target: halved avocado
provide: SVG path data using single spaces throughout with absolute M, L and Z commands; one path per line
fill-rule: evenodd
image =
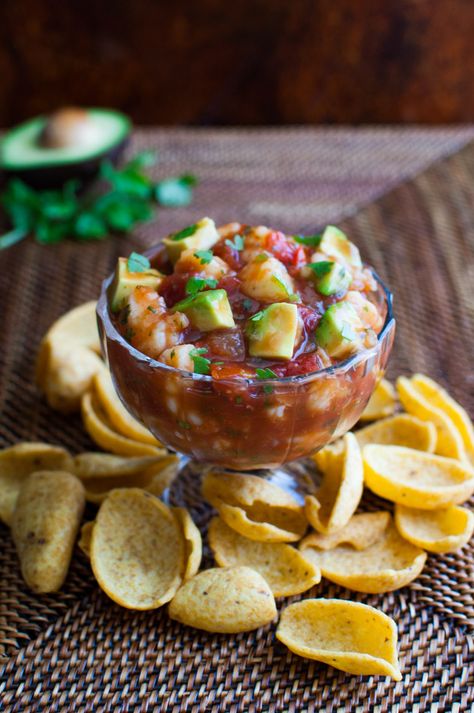
M 69 179 L 78 179 L 84 182 L 96 175 L 103 158 L 116 162 L 126 145 L 131 131 L 131 121 L 127 116 L 117 111 L 105 109 L 93 109 L 65 108 L 49 116 L 36 117 L 10 130 L 0 143 L 0 168 L 9 178 L 14 176 L 37 188 L 50 188 L 59 186 Z

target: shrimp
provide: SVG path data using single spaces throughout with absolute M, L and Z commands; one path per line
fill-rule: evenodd
M 371 302 L 359 292 L 354 290 L 349 290 L 344 299 L 352 305 L 363 325 L 365 329 L 369 328 L 378 334 L 383 324 L 383 320 L 382 316 L 377 309 L 375 305 Z
M 152 288 L 137 286 L 128 299 L 127 335 L 132 345 L 153 358 L 157 358 L 164 350 L 179 344 L 182 340 L 184 331 L 189 325 L 189 321 L 185 314 L 180 312 L 170 313 L 167 309 L 164 299 Z
M 194 363 L 190 354 L 197 349 L 194 344 L 180 344 L 182 345 L 175 346 L 165 350 L 160 356 L 159 360 L 166 364 L 175 368 L 191 372 L 194 372 Z
M 198 256 L 196 256 L 196 250 L 189 249 L 182 252 L 175 266 L 175 273 L 190 273 L 198 275 L 202 275 L 208 278 L 214 278 L 219 280 L 231 271 L 226 262 L 217 256 L 212 256 L 208 261 L 204 261 Z

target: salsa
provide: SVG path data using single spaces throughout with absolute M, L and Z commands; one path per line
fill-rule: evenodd
M 319 236 L 292 236 L 261 226 L 251 227 L 235 223 L 217 229 L 211 219 L 204 219 L 166 238 L 151 262 L 139 255 L 120 259 L 110 298 L 117 328 L 131 345 L 145 354 L 170 366 L 190 372 L 209 375 L 216 379 L 226 376 L 260 378 L 262 370 L 267 376 L 282 377 L 302 375 L 336 364 L 354 354 L 374 345 L 385 318 L 371 298 L 377 287 L 371 271 L 362 264 L 358 249 L 339 229 L 329 225 Z
M 357 247 L 338 229 L 329 225 L 320 235 L 292 236 L 262 226 L 252 227 L 234 223 L 218 228 L 208 217 L 164 239 L 149 258 L 135 253 L 119 260 L 99 304 L 99 321 L 109 364 L 119 394 L 129 410 L 169 447 L 200 461 L 242 470 L 275 466 L 309 454 L 348 430 L 358 419 L 388 361 L 395 325 L 390 318 L 388 294 L 369 268 L 363 265 Z

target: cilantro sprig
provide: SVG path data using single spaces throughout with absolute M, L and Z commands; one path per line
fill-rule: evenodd
M 190 356 L 193 362 L 194 366 L 194 372 L 200 374 L 206 375 L 210 373 L 211 360 L 203 356 L 205 354 L 208 352 L 208 349 L 203 347 L 204 348 L 195 348 L 190 351 Z
M 230 239 L 225 240 L 225 244 L 231 248 L 237 251 L 242 251 L 244 248 L 244 239 L 241 235 L 237 234 L 235 235 L 234 236 L 233 241 L 229 240 Z
M 150 269 L 151 265 L 150 260 L 145 256 L 136 252 L 132 252 L 129 256 L 127 260 L 127 270 L 130 272 L 144 272 L 149 269 Z
M 192 255 L 197 258 L 198 258 L 201 264 L 203 265 L 208 264 L 212 261 L 213 257 L 213 253 L 212 250 L 198 250 Z
M 277 375 L 272 369 L 268 368 L 256 368 L 256 377 L 259 379 L 265 379 L 278 378 Z
M 187 295 L 192 296 L 207 288 L 213 289 L 217 286 L 218 282 L 215 278 L 202 278 L 194 276 L 189 278 L 187 282 L 186 281 L 185 291 Z
M 176 207 L 188 205 L 192 198 L 192 190 L 197 178 L 188 174 L 164 179 L 156 183 L 145 171 L 156 162 L 155 153 L 147 151 L 138 154 L 118 170 L 107 159 L 102 162 L 99 173 L 102 188 L 80 193 L 80 181 L 69 181 L 57 190 L 36 190 L 17 178 L 10 180 L 0 198 L 0 203 L 11 225 L 10 229 L 0 237 L 0 250 L 10 247 L 31 233 L 40 244 L 53 244 L 69 237 L 79 241 L 101 240 L 115 233 L 128 234 L 138 223 L 151 220 L 155 213 L 155 206 Z
M 308 236 L 298 235 L 294 235 L 293 237 L 296 242 L 303 245 L 311 247 L 318 247 L 322 239 L 322 234 L 316 234 Z
M 334 264 L 332 261 L 319 261 L 314 263 L 307 263 L 307 267 L 311 269 L 317 277 L 322 277 L 330 272 Z

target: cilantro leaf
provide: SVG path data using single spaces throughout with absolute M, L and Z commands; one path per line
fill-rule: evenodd
M 264 315 L 264 310 L 262 310 L 255 313 L 251 318 L 250 316 L 249 321 L 256 322 L 262 319 Z
M 186 238 L 192 236 L 196 232 L 199 224 L 195 223 L 175 233 L 170 236 L 173 241 L 179 241 Z
M 256 263 L 261 263 L 265 262 L 269 259 L 269 255 L 265 254 L 266 253 L 261 253 L 256 256 L 253 261 Z
M 92 239 L 101 239 L 107 235 L 107 228 L 105 222 L 98 216 L 91 212 L 82 212 L 77 218 L 73 227 L 74 235 L 79 239 L 87 240 Z M 67 232 L 62 236 L 65 237 Z
M 212 250 L 198 250 L 192 255 L 195 257 L 199 259 L 201 264 L 208 264 L 212 261 L 213 255 L 213 254 Z
M 11 246 L 20 241 L 27 236 L 28 232 L 22 228 L 16 228 L 0 236 L 0 250 Z
M 244 248 L 244 239 L 241 235 L 237 234 L 234 237 L 233 241 L 229 240 L 230 239 L 225 240 L 225 244 L 233 249 L 237 251 L 242 251 Z
M 195 348 L 190 351 L 190 356 L 193 361 L 194 367 L 194 372 L 200 374 L 206 375 L 210 373 L 210 367 L 211 361 L 203 356 L 202 355 L 208 352 L 207 348 Z
M 322 234 L 317 234 L 315 235 L 306 236 L 300 235 L 294 235 L 293 237 L 296 242 L 307 246 L 314 247 L 318 247 L 322 239 Z
M 218 282 L 215 278 L 201 278 L 193 276 L 194 277 L 189 278 L 186 284 L 185 289 L 186 294 L 192 296 L 203 290 L 208 287 L 213 289 L 217 286 Z
M 268 368 L 256 368 L 256 377 L 259 379 L 265 379 L 278 378 L 277 375 L 272 369 Z
M 130 272 L 143 272 L 151 268 L 150 260 L 146 257 L 136 252 L 132 252 L 128 258 L 127 263 L 127 270 Z
M 331 261 L 319 261 L 314 263 L 308 263 L 307 266 L 309 268 L 314 272 L 317 277 L 321 277 L 329 273 L 335 263 Z
M 155 187 L 155 197 L 159 204 L 166 207 L 180 207 L 189 205 L 192 200 L 192 188 L 197 182 L 196 177 L 186 174 L 181 176 L 172 178 L 165 179 L 157 183 Z

